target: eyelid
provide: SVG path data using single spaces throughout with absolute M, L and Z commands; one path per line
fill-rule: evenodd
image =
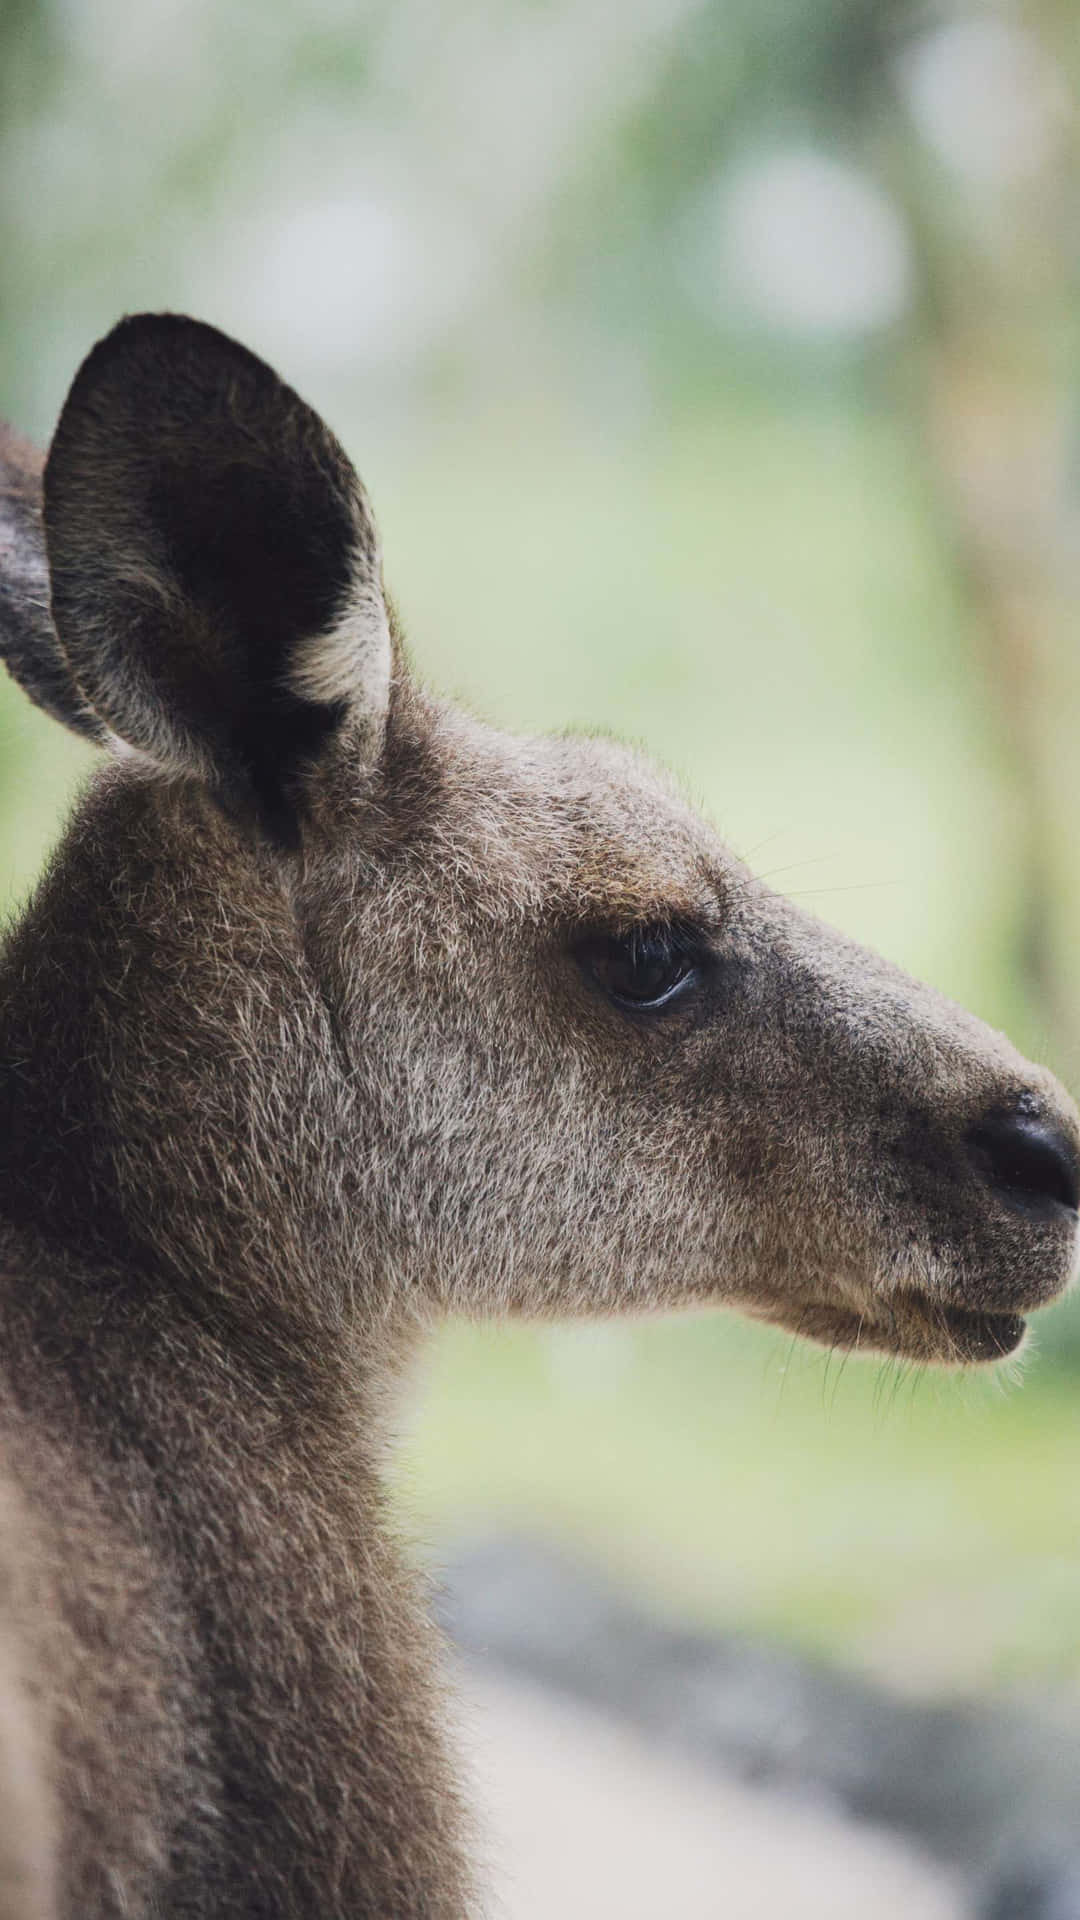
M 601 923 L 582 931 L 577 944 L 605 942 L 664 940 L 675 950 L 703 955 L 712 949 L 714 931 L 710 926 L 696 919 L 675 915 L 668 919 L 636 920 L 625 923 Z

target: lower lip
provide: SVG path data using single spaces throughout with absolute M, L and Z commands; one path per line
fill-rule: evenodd
M 1022 1343 L 1026 1329 L 1025 1319 L 1017 1314 L 990 1314 L 955 1308 L 943 1308 L 940 1313 L 940 1327 L 950 1338 L 956 1358 L 976 1362 L 980 1361 L 991 1362 L 1001 1359 L 1016 1351 Z

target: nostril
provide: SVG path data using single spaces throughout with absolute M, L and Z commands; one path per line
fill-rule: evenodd
M 1054 1125 L 1020 1112 L 1005 1110 L 990 1114 L 968 1134 L 968 1144 L 978 1164 L 1004 1199 L 1025 1208 L 1047 1212 L 1055 1203 L 1075 1211 L 1080 1203 L 1080 1160 L 1071 1139 Z

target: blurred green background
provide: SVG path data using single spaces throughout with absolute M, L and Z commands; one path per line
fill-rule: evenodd
M 177 306 L 226 326 L 268 357 L 331 419 L 366 477 L 384 525 L 388 576 L 425 675 L 510 727 L 602 726 L 636 739 L 675 768 L 738 849 L 781 888 L 962 1000 L 1076 1083 L 1080 1078 L 1080 894 L 1074 860 L 1079 696 L 1076 377 L 1078 143 L 1075 18 L 1070 6 L 948 6 L 866 0 L 474 0 L 468 4 L 167 0 L 4 0 L 0 20 L 0 412 L 44 441 L 79 358 L 124 309 Z M 830 1359 L 722 1315 L 632 1327 L 448 1329 L 402 1422 L 401 1499 L 411 1526 L 435 1539 L 494 1524 L 543 1528 L 613 1562 L 674 1614 L 773 1629 L 915 1688 L 1080 1685 L 1080 1317 L 1068 1305 L 1043 1317 L 1021 1378 L 925 1376 Z M 10 912 L 32 883 L 87 759 L 6 684 L 0 690 L 0 890 Z

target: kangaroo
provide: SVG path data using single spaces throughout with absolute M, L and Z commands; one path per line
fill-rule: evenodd
M 1051 1075 L 939 995 L 770 892 L 641 759 L 602 738 L 510 738 L 436 698 L 417 682 L 381 579 L 380 541 L 361 482 L 327 427 L 264 363 L 211 327 L 175 315 L 122 321 L 78 371 L 45 462 L 9 433 L 0 445 L 0 638 L 9 668 L 33 700 L 101 747 L 104 757 L 0 959 L 0 1906 L 1 1920 L 360 1920 L 458 1920 L 478 1907 L 424 1594 L 395 1543 L 382 1489 L 388 1403 L 418 1341 L 443 1314 L 596 1315 L 725 1303 L 833 1346 L 953 1363 L 997 1360 L 1023 1341 L 1026 1314 L 1062 1290 L 1073 1266 L 1080 1174 L 1077 1112 Z

